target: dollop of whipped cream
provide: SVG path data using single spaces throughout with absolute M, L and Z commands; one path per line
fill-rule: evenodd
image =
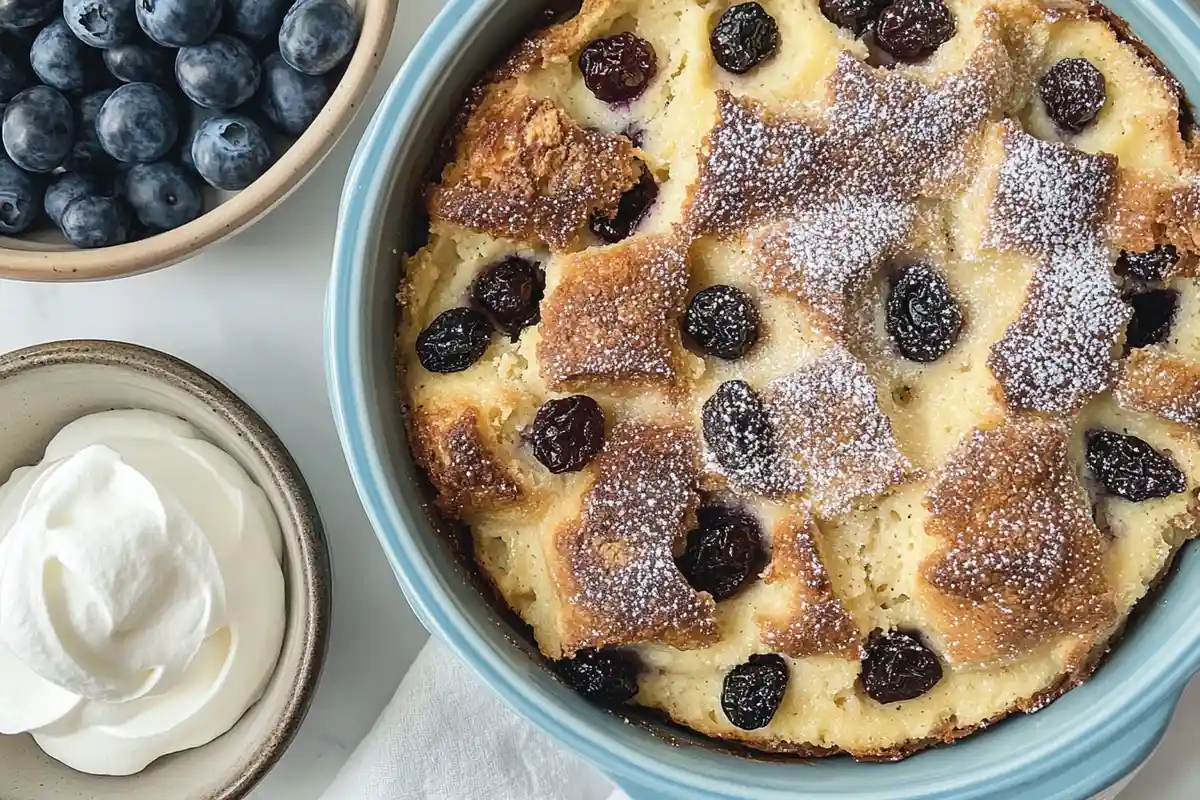
M 280 525 L 262 491 L 230 455 L 208 442 L 189 423 L 155 412 L 137 410 L 96 413 L 69 424 L 52 439 L 39 465 L 17 469 L 0 489 L 0 734 L 30 733 L 48 755 L 81 772 L 104 775 L 135 774 L 163 755 L 204 745 L 228 731 L 263 694 L 278 659 L 286 624 Z

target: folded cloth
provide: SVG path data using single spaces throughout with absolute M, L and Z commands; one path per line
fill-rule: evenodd
M 624 798 L 599 772 L 552 741 L 514 713 L 434 637 L 422 650 L 392 699 L 325 794 L 323 800 L 617 800 Z
M 566 751 L 515 714 L 434 637 L 418 656 L 386 709 L 336 778 L 322 800 L 630 800 L 592 767 Z M 1132 779 L 1132 775 L 1090 800 L 1112 800 Z

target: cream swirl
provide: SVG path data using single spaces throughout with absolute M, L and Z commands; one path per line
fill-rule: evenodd
M 87 416 L 65 427 L 50 443 L 41 464 L 16 470 L 0 491 L 0 734 L 30 733 L 47 754 L 78 770 L 95 774 L 131 774 L 166 754 L 202 745 L 227 732 L 261 695 L 277 661 L 285 626 L 280 527 L 263 493 L 231 456 L 201 438 L 191 424 L 148 411 L 115 411 Z

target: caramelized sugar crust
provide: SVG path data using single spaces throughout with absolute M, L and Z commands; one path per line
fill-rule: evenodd
M 480 567 L 554 660 L 594 647 L 621 647 L 643 664 L 635 700 L 705 734 L 776 752 L 892 759 L 969 733 L 1016 710 L 1034 711 L 1086 678 L 1138 602 L 1196 530 L 1200 417 L 1200 149 L 1181 135 L 1178 87 L 1112 17 L 1074 0 L 947 0 L 956 33 L 926 58 L 885 65 L 864 40 L 826 20 L 815 1 L 758 0 L 778 25 L 778 51 L 746 74 L 726 73 L 714 61 L 708 35 L 731 0 L 585 0 L 578 15 L 529 36 L 476 88 L 459 117 L 445 170 L 429 188 L 430 243 L 406 261 L 396 346 L 398 373 L 414 457 L 431 478 L 439 511 L 470 526 Z M 514 256 L 545 271 L 539 320 L 512 338 L 496 333 L 482 357 L 460 373 L 432 374 L 416 359 L 416 337 L 445 309 L 473 305 L 472 284 L 485 269 Z M 676 564 L 701 503 L 733 506 L 759 521 L 767 568 L 720 602 L 690 584 Z M 959 324 L 933 361 L 910 361 L 892 335 L 887 305 L 900 274 L 917 263 L 942 276 Z M 590 395 L 604 412 L 606 435 L 600 452 L 579 472 L 552 474 L 532 455 L 532 420 L 543 402 L 574 393 Z M 1182 471 L 1187 490 L 1136 502 L 1113 494 L 1087 464 L 1087 436 L 1098 429 L 1138 437 Z M 874 631 L 912 632 L 936 655 L 943 677 L 916 698 L 880 704 L 864 689 L 862 664 Z M 680 330 L 692 296 L 716 284 L 736 287 L 756 308 L 757 340 L 739 360 L 708 357 Z M 618 33 L 635 33 L 656 52 L 655 76 L 636 100 L 614 106 L 599 101 L 584 84 L 577 56 L 591 41 Z M 751 731 L 733 725 L 722 704 L 724 676 L 759 652 L 785 655 L 790 683 L 770 723 Z M 1067 133 L 1051 119 L 1038 82 L 1058 61 L 1085 58 L 1102 71 L 1108 95 L 1093 122 Z M 706 438 L 703 407 L 724 382 L 745 381 L 758 399 L 766 424 L 738 434 L 756 458 L 731 467 Z M 1132 317 L 1130 297 L 1150 290 L 1175 292 L 1175 314 L 1147 347 L 1127 347 L 1127 332 L 1152 325 Z M 1145 253 L 1167 244 L 1178 255 L 1150 279 L 1117 269 L 1121 252 Z M 598 219 L 630 222 L 631 236 L 611 245 L 597 234 Z M 658 189 L 645 215 L 629 205 L 645 177 Z

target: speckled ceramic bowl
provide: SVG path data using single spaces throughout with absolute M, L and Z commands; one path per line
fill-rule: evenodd
M 388 91 L 359 148 L 345 186 L 327 308 L 329 389 L 343 444 L 359 493 L 406 595 L 427 626 L 517 710 L 562 743 L 606 772 L 636 800 L 1081 800 L 1117 782 L 1146 757 L 1163 734 L 1182 689 L 1200 666 L 1200 554 L 1197 544 L 1186 547 L 1162 593 L 1143 602 L 1121 642 L 1093 679 L 1035 715 L 1014 717 L 953 746 L 934 748 L 895 764 L 858 763 L 846 757 L 804 762 L 741 758 L 722 751 L 710 741 L 675 730 L 665 739 L 586 703 L 549 674 L 535 652 L 463 575 L 445 538 L 432 529 L 422 510 L 423 498 L 408 451 L 396 393 L 393 347 L 399 255 L 410 248 L 417 193 L 440 136 L 470 84 L 527 30 L 546 0 L 449 0 Z M 1184 85 L 1192 99 L 1200 97 L 1200 13 L 1192 0 L 1107 0 L 1107 6 L 1123 17 Z
M 67 423 L 92 412 L 127 408 L 150 409 L 186 419 L 213 443 L 230 453 L 264 490 L 280 522 L 284 541 L 287 619 L 282 655 L 264 696 L 229 733 L 204 747 L 160 759 L 140 774 L 125 778 L 98 777 L 79 774 L 44 755 L 29 736 L 0 736 L 0 800 L 232 800 L 246 796 L 280 758 L 301 725 L 317 686 L 327 646 L 332 592 L 328 550 L 316 506 L 300 472 L 284 446 L 260 416 L 222 384 L 192 366 L 159 352 L 128 344 L 102 341 L 66 341 L 40 345 L 0 356 L 0 481 L 15 467 L 36 463 L 50 438 Z

